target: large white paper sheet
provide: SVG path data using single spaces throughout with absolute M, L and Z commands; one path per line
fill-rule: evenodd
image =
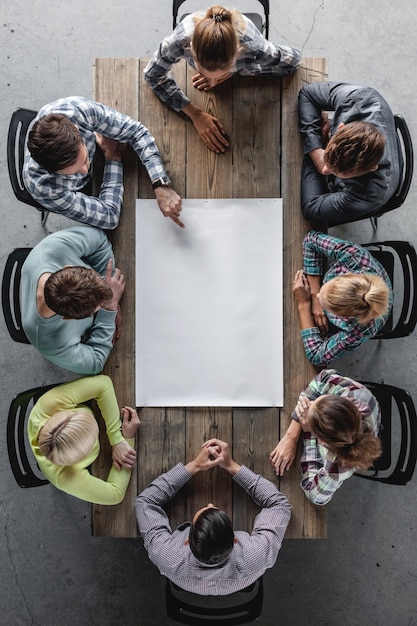
M 218 199 L 212 200 L 183 200 L 181 219 L 187 226 L 183 229 L 161 215 L 155 200 L 136 200 L 136 406 L 283 406 L 282 273 L 282 199 Z

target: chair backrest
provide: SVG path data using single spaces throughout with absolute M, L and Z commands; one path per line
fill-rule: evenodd
M 403 291 L 401 307 L 398 314 L 398 307 L 395 306 L 396 312 L 392 311 L 390 316 L 387 322 L 381 330 L 374 338 L 379 339 L 395 338 L 408 336 L 412 333 L 417 324 L 417 256 L 415 248 L 410 242 L 389 240 L 389 241 L 364 244 L 372 254 L 385 268 L 389 276 L 394 288 L 395 271 L 395 267 L 401 268 L 402 274 L 402 278 L 399 282 L 403 285 Z M 395 295 L 394 302 L 394 306 L 397 301 L 398 291 L 394 290 Z M 400 265 L 394 261 L 399 258 Z
M 6 262 L 2 282 L 2 307 L 6 325 L 10 335 L 14 341 L 21 343 L 30 343 L 23 329 L 21 319 L 20 296 L 20 289 L 21 273 L 23 264 L 32 248 L 17 248 L 10 253 Z
M 385 483 L 400 485 L 406 485 L 411 479 L 417 462 L 417 414 L 412 398 L 408 392 L 400 388 L 386 384 L 361 381 L 374 394 L 380 404 L 381 412 L 381 424 L 380 437 L 383 451 L 382 455 L 374 464 L 374 468 L 367 472 L 355 473 L 360 477 Z M 393 415 L 399 414 L 399 429 L 394 422 Z M 395 458 L 394 465 L 391 459 Z
M 54 384 L 35 388 L 17 394 L 12 401 L 9 410 L 7 424 L 7 447 L 10 464 L 13 474 L 19 486 L 23 488 L 35 487 L 44 485 L 49 483 L 39 472 L 36 472 L 36 462 L 29 445 L 26 430 L 27 419 L 29 415 L 31 408 L 44 393 L 57 385 Z
M 394 117 L 397 136 L 399 153 L 402 164 L 402 170 L 398 187 L 394 194 L 386 204 L 378 210 L 374 217 L 378 217 L 401 206 L 404 202 L 408 194 L 413 175 L 414 160 L 412 138 L 405 119 L 400 114 L 395 114 Z
M 18 108 L 12 115 L 9 126 L 7 144 L 7 159 L 9 175 L 13 191 L 18 200 L 24 203 L 34 207 L 43 212 L 46 210 L 29 194 L 24 185 L 22 174 L 24 162 L 25 145 L 27 136 L 36 115 L 38 111 L 24 108 Z
M 244 13 L 248 18 L 252 20 L 260 32 L 264 34 L 265 38 L 268 39 L 269 33 L 269 0 L 258 0 L 263 7 L 264 11 L 264 19 L 259 14 L 255 13 Z M 173 30 L 177 25 L 177 23 L 183 19 L 186 15 L 182 15 L 178 21 L 178 8 L 187 0 L 173 0 L 172 12 L 173 14 Z
M 168 579 L 166 579 L 166 605 L 167 615 L 172 619 L 180 623 L 198 626 L 202 624 L 209 626 L 219 625 L 226 626 L 235 626 L 254 622 L 262 614 L 263 600 L 263 576 L 244 590 L 225 596 L 203 596 L 185 591 L 180 588 Z

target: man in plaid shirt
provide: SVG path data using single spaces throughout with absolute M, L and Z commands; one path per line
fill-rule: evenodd
M 169 471 L 156 478 L 138 497 L 134 506 L 139 528 L 149 557 L 162 574 L 184 590 L 203 595 L 227 595 L 246 588 L 258 579 L 266 570 L 275 564 L 290 517 L 291 508 L 287 499 L 270 481 L 235 462 L 231 455 L 228 444 L 217 439 L 211 439 L 205 443 L 196 458 L 185 465 L 179 463 Z M 227 515 L 210 503 L 196 512 L 191 523 L 187 521 L 172 532 L 167 514 L 163 508 L 197 472 L 210 470 L 217 465 L 226 470 L 237 484 L 241 486 L 261 509 L 260 513 L 256 516 L 251 534 L 241 531 L 234 531 Z
M 24 185 L 33 198 L 49 211 L 59 213 L 71 219 L 104 229 L 114 229 L 118 226 L 123 196 L 123 169 L 121 153 L 121 143 L 128 143 L 135 151 L 147 171 L 152 184 L 159 207 L 164 216 L 169 217 L 180 226 L 184 226 L 179 217 L 181 210 L 181 198 L 172 188 L 155 141 L 148 129 L 139 122 L 102 104 L 77 96 L 60 99 L 45 106 L 40 110 L 30 133 L 26 149 L 23 176 Z M 105 161 L 103 177 L 98 197 L 92 197 L 82 191 L 90 180 L 92 173 L 92 164 L 97 145 L 102 149 Z

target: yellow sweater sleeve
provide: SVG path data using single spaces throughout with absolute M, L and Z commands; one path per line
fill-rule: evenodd
M 98 456 L 100 449 L 98 439 L 89 455 L 79 463 L 72 466 L 58 466 L 47 460 L 40 452 L 38 445 L 38 435 L 41 428 L 50 417 L 59 411 L 67 409 L 75 409 L 89 400 L 96 399 L 106 426 L 106 430 L 111 446 L 125 440 L 122 434 L 119 409 L 112 382 L 108 376 L 100 375 L 86 378 L 82 378 L 56 387 L 45 393 L 38 401 L 30 413 L 28 424 L 28 434 L 31 447 L 40 468 L 47 479 L 58 488 L 83 500 L 98 504 L 119 504 L 123 499 L 129 483 L 131 472 L 125 469 L 119 471 L 112 465 L 106 482 L 91 475 L 87 469 L 95 460 Z M 135 442 L 134 438 L 126 440 L 133 448 Z

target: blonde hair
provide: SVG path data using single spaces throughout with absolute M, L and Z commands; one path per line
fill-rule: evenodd
M 318 398 L 314 405 L 310 407 L 308 414 L 308 422 L 312 432 L 336 457 L 340 464 L 347 468 L 354 468 L 365 470 L 371 467 L 376 459 L 381 456 L 382 450 L 380 440 L 372 432 L 353 401 L 346 397 L 334 395 L 323 395 Z
M 383 315 L 388 311 L 390 289 L 382 278 L 374 274 L 369 273 L 357 274 L 349 273 L 332 278 L 327 284 L 326 300 L 329 306 L 329 310 L 336 315 L 346 317 L 354 317 L 364 324 Z
M 208 9 L 205 16 L 197 22 L 192 38 L 192 47 L 196 60 L 201 67 L 208 71 L 214 71 L 230 68 L 237 53 L 238 44 L 238 40 L 235 28 L 233 22 L 234 13 L 219 5 L 215 5 Z
M 94 417 L 88 412 L 81 410 L 64 410 L 53 415 L 40 430 L 38 438 L 38 443 L 40 451 L 48 460 L 57 465 L 64 466 L 74 465 L 86 457 L 92 449 L 98 436 L 98 426 Z

